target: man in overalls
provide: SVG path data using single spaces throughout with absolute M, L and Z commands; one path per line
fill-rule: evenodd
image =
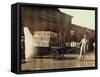
M 88 49 L 88 44 L 87 46 L 88 40 L 86 39 L 86 35 L 83 35 L 83 39 L 80 41 L 79 45 L 81 45 L 80 49 L 80 53 L 79 57 L 80 61 L 84 59 L 85 57 L 86 50 Z

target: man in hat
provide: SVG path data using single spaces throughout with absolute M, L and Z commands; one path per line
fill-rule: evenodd
M 81 45 L 80 48 L 80 54 L 79 59 L 82 60 L 85 58 L 85 54 L 87 49 L 88 49 L 88 43 L 87 45 L 88 41 L 85 34 L 84 33 L 83 38 L 80 42 L 79 45 Z

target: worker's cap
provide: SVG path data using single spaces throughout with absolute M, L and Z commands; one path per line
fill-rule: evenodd
M 86 37 L 85 33 L 83 36 Z

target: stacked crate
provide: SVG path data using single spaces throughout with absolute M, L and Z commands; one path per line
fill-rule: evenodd
M 71 41 L 73 42 L 66 42 L 66 47 L 77 47 L 78 46 L 78 42 Z
M 33 37 L 34 41 L 35 41 L 33 45 L 39 47 L 48 47 L 52 46 L 53 43 L 56 43 L 57 39 L 57 33 L 50 31 L 34 31 L 34 36 Z

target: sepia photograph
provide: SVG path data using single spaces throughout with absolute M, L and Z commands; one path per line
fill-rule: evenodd
M 96 56 L 97 50 L 96 43 L 96 10 L 94 9 L 84 9 L 75 8 L 59 7 L 45 6 L 27 5 L 21 5 L 20 9 L 21 23 L 20 28 L 21 26 L 21 40 L 20 38 L 21 44 L 21 59 L 21 71 L 43 70 L 58 69 L 62 69 L 81 68 L 96 67 Z

